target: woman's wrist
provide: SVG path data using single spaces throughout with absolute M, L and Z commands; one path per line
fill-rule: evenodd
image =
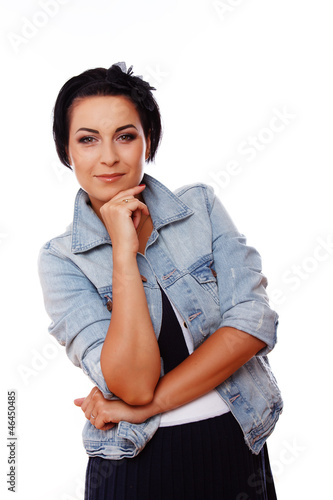
M 146 420 L 158 414 L 163 413 L 162 407 L 160 403 L 157 398 L 154 397 L 152 401 L 149 403 L 141 407 L 142 410 L 144 414 L 144 420 Z
M 113 247 L 113 263 L 114 265 L 123 266 L 127 266 L 132 264 L 136 264 L 136 258 L 137 252 L 130 250 L 125 249 L 120 246 L 118 247 Z

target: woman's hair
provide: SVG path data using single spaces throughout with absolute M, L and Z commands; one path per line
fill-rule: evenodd
M 56 100 L 53 116 L 53 135 L 58 155 L 60 160 L 66 167 L 71 168 L 67 153 L 69 137 L 69 127 L 71 107 L 75 99 L 96 96 L 115 96 L 120 95 L 127 96 L 134 104 L 138 112 L 146 139 L 150 136 L 150 153 L 147 161 L 153 161 L 161 138 L 161 118 L 158 105 L 153 96 L 151 90 L 157 90 L 139 76 L 133 76 L 132 65 L 127 72 L 125 63 L 118 63 L 113 65 L 108 69 L 102 68 L 90 69 L 68 80 L 61 89 Z

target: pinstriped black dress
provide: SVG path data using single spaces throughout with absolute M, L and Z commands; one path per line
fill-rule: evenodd
M 99 457 L 89 457 L 86 476 L 85 500 L 277 500 L 266 445 L 262 449 L 259 455 L 254 455 L 246 446 L 241 429 L 230 412 L 220 416 L 192 423 L 159 428 L 151 440 L 137 457 L 118 460 L 109 460 Z M 162 289 L 163 313 L 159 344 L 165 374 L 186 358 L 189 353 L 179 324 L 172 307 Z

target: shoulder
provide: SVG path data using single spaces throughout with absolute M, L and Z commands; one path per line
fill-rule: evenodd
M 73 224 L 71 223 L 65 230 L 65 231 L 57 236 L 54 237 L 44 243 L 40 250 L 41 252 L 43 251 L 50 252 L 55 251 L 57 254 L 57 251 L 61 252 L 61 249 L 66 249 L 70 246 L 72 237 L 72 230 Z
M 82 212 L 82 208 L 84 208 L 85 202 L 84 195 L 85 197 L 85 192 L 81 189 L 79 189 L 75 197 L 74 206 L 74 213 L 71 222 L 65 228 L 63 232 L 59 234 L 45 242 L 40 251 L 42 253 L 68 254 L 71 249 L 75 223 L 75 220 L 80 213 Z
M 191 183 L 193 184 L 188 184 L 176 189 L 173 193 L 185 203 L 192 207 L 194 204 L 194 208 L 199 205 L 202 209 L 204 203 L 206 209 L 210 214 L 215 197 L 213 187 L 203 183 Z
M 239 233 L 233 221 L 224 205 L 218 196 L 215 195 L 213 187 L 203 183 L 195 183 L 193 184 L 185 185 L 174 191 L 174 194 L 177 196 L 187 205 L 193 210 L 202 214 L 204 210 L 207 218 L 207 214 L 214 231 L 218 231 L 224 233 Z
M 72 260 L 70 257 L 71 253 L 72 231 L 72 224 L 70 224 L 63 233 L 45 242 L 45 243 L 40 249 L 38 256 L 38 268 L 40 273 L 45 272 L 50 273 L 52 268 L 57 268 L 59 272 L 60 263 L 66 261 Z

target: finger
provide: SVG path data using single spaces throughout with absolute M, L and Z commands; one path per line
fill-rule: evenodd
M 119 192 L 111 199 L 114 200 L 125 199 L 129 197 L 134 197 L 144 191 L 146 185 L 142 184 L 139 185 Z
M 144 214 L 149 215 L 149 210 L 146 204 L 142 202 L 137 198 L 127 196 L 129 197 L 123 197 L 119 199 L 115 200 L 114 198 L 102 206 L 100 211 L 103 218 L 108 216 L 110 210 L 113 211 L 114 209 L 123 211 L 127 212 L 130 217 L 134 211 L 138 209 L 142 211 Z
M 103 395 L 101 391 L 95 386 L 91 391 L 92 398 L 99 398 L 101 395 L 103 398 Z
M 103 405 L 101 406 L 97 404 L 94 409 L 94 413 L 95 411 L 97 412 L 92 414 L 97 416 L 94 420 L 94 424 L 96 428 L 101 429 L 105 429 L 105 426 L 107 426 L 110 424 L 114 425 L 114 422 L 111 421 L 112 418 Z
M 78 398 L 74 400 L 74 404 L 77 406 L 81 407 L 82 404 L 86 398 Z
M 114 427 L 116 424 L 111 422 L 107 424 L 105 424 L 102 428 L 101 426 L 101 430 L 105 431 L 110 429 Z
M 131 207 L 132 202 L 137 202 L 138 200 L 138 198 L 127 196 L 128 197 L 124 197 L 118 200 L 111 200 L 119 206 L 124 206 L 124 208 L 126 208 L 130 210 L 134 210 Z
M 97 416 L 97 412 L 95 406 L 95 402 L 93 401 L 91 401 L 89 405 L 87 407 L 84 413 L 86 418 L 92 422 L 90 423 L 94 423 L 94 421 Z
M 137 225 L 140 221 L 141 215 L 149 215 L 149 210 L 147 206 L 142 202 L 136 198 L 127 198 L 117 201 L 117 209 L 128 211 L 128 215 L 134 220 L 134 216 L 136 220 L 139 214 L 139 220 L 138 218 Z M 101 209 L 102 218 L 105 211 L 106 215 L 108 212 L 107 207 L 105 204 Z
M 88 419 L 92 425 L 96 426 L 96 417 L 92 412 L 89 419 Z
M 118 203 L 118 204 L 129 203 L 129 202 L 138 199 L 133 196 L 129 195 L 125 196 L 116 200 L 114 199 L 111 200 Z
M 88 396 L 86 397 L 81 405 L 81 408 L 84 413 L 93 399 L 97 397 L 95 396 L 98 396 L 98 393 L 100 393 L 99 389 L 95 386 L 90 392 Z
M 132 213 L 132 217 L 135 211 L 140 211 L 145 215 L 149 215 L 149 210 L 147 206 L 147 205 L 136 198 L 131 198 L 133 199 L 127 199 L 126 203 L 124 200 L 120 203 L 125 205 L 125 208 L 128 208 Z M 141 218 L 141 213 L 140 216 Z
M 132 214 L 132 218 L 135 229 L 137 229 L 139 225 L 141 218 L 141 211 L 138 209 L 136 209 Z
M 105 422 L 102 416 L 101 415 L 97 415 L 95 419 L 93 419 L 92 423 L 97 429 L 101 429 L 105 427 L 106 425 L 111 424 L 113 423 L 111 422 Z
M 85 411 L 85 415 L 87 419 L 91 421 L 91 423 L 95 423 L 95 418 L 97 417 L 99 412 L 98 411 L 100 399 L 101 397 L 104 399 L 103 395 L 102 395 L 99 390 L 98 393 L 96 392 L 93 394 L 91 399 Z

